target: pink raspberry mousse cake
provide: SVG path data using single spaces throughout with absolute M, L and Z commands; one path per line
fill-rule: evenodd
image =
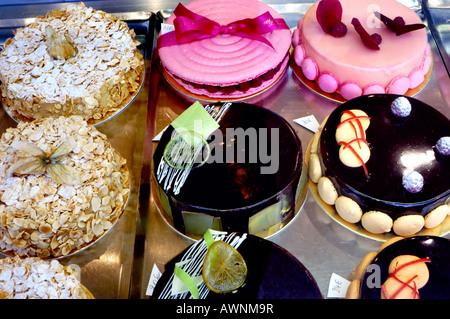
M 173 35 L 161 34 L 158 40 L 158 51 L 164 75 L 174 81 L 189 93 L 215 99 L 239 99 L 249 97 L 271 87 L 283 73 L 288 64 L 291 41 L 291 32 L 280 14 L 262 2 L 254 0 L 236 0 L 226 1 L 204 0 L 196 0 L 188 3 L 182 8 L 178 7 L 165 23 L 174 25 Z M 198 21 L 207 18 L 210 27 L 218 30 L 217 34 L 203 38 L 196 33 L 188 41 L 179 38 L 178 33 L 181 29 L 178 17 L 187 15 Z M 231 26 L 233 22 L 254 19 L 254 22 L 247 23 L 245 27 L 237 32 L 232 31 L 237 26 Z M 190 10 L 193 14 L 186 13 L 185 9 Z
M 408 95 L 409 90 L 418 88 L 425 82 L 431 66 L 430 47 L 427 41 L 427 31 L 420 18 L 415 12 L 394 0 L 361 0 L 357 1 L 347 0 L 321 0 L 313 5 L 299 22 L 297 28 L 292 35 L 294 65 L 298 67 L 306 79 L 317 84 L 319 93 L 333 94 L 337 93 L 342 100 L 347 100 L 363 95 L 381 93 Z M 394 27 L 397 23 L 407 27 L 415 26 L 409 31 L 400 35 Z M 321 6 L 325 6 L 327 12 L 331 11 L 335 14 L 334 19 L 322 18 L 325 14 L 321 12 Z M 332 24 L 339 21 L 339 30 L 331 28 L 326 30 L 327 22 Z M 382 17 L 388 17 L 387 23 Z

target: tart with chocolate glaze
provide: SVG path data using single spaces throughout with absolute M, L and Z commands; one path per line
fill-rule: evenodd
M 450 242 L 447 238 L 432 236 L 415 236 L 404 238 L 396 236 L 385 242 L 377 251 L 369 252 L 355 268 L 350 276 L 351 283 L 346 294 L 346 299 L 448 299 L 450 295 L 450 289 L 448 283 L 450 279 L 448 268 L 450 260 L 449 247 Z
M 311 154 L 309 158 L 309 173 L 312 182 L 317 183 L 318 193 L 321 199 L 334 207 L 341 218 L 352 224 L 357 224 L 370 233 L 375 234 L 395 233 L 400 236 L 407 236 L 415 234 L 425 228 L 433 228 L 439 225 L 446 219 L 449 212 L 450 181 L 448 173 L 450 168 L 450 158 L 448 154 L 448 137 L 450 133 L 450 120 L 432 107 L 418 100 L 405 96 L 383 94 L 359 97 L 341 105 L 333 111 L 315 137 L 311 147 Z M 338 140 L 342 125 L 350 126 L 349 130 L 354 136 L 343 141 Z M 343 119 L 342 115 L 352 113 L 352 119 Z

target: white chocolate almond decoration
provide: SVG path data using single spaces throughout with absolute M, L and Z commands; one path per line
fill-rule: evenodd
M 370 124 L 370 119 L 367 114 L 363 111 L 358 109 L 353 109 L 342 112 L 340 121 L 341 123 L 338 127 L 335 134 L 336 140 L 339 143 L 343 141 L 348 142 L 356 137 L 365 138 L 365 132 Z M 360 130 L 359 125 L 361 125 L 362 131 Z
M 335 138 L 337 142 L 341 147 L 339 151 L 339 157 L 342 163 L 349 167 L 358 167 L 363 166 L 366 176 L 368 176 L 368 172 L 366 168 L 365 163 L 370 159 L 370 149 L 366 137 L 366 131 L 370 124 L 370 119 L 364 111 L 356 109 L 351 110 L 345 110 L 342 115 L 340 121 L 341 121 L 336 130 Z
M 322 176 L 318 181 L 317 185 L 318 189 L 319 196 L 321 197 L 324 202 L 330 205 L 334 205 L 337 198 L 338 198 L 338 194 L 332 182 L 328 177 Z
M 360 221 L 362 217 L 363 213 L 363 212 L 359 204 L 352 199 L 348 197 L 344 196 L 340 196 L 336 199 L 335 204 L 335 208 L 338 214 L 346 221 L 352 223 L 356 223 Z

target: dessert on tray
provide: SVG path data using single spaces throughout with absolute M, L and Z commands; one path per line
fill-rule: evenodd
M 14 37 L 6 41 L 4 48 L 0 53 L 0 71 L 2 102 L 8 113 L 16 120 L 30 120 L 51 117 L 77 115 L 92 124 L 103 121 L 122 110 L 138 91 L 142 83 L 144 71 L 142 56 L 137 48 L 134 31 L 129 29 L 126 23 L 102 11 L 87 7 L 82 3 L 62 9 L 54 10 L 15 32 Z
M 230 231 L 238 231 L 265 236 L 272 234 L 286 225 L 297 213 L 304 194 L 306 178 L 302 165 L 302 150 L 301 143 L 295 131 L 284 119 L 269 110 L 248 103 L 220 103 L 203 106 L 196 102 L 173 121 L 163 134 L 154 154 L 154 179 L 160 211 L 167 221 L 178 231 L 191 237 L 202 236 L 207 229 Z M 192 165 L 178 165 L 171 154 L 172 150 L 177 150 L 182 141 L 190 135 L 198 139 L 198 154 L 193 151 Z M 199 127 L 211 128 L 206 132 L 182 125 L 196 122 Z
M 170 82 L 174 82 L 181 87 L 183 93 L 208 100 L 221 101 L 228 99 L 236 100 L 249 97 L 262 91 L 273 85 L 283 73 L 288 64 L 291 32 L 279 13 L 262 2 L 254 0 L 236 0 L 219 2 L 212 0 L 193 0 L 184 6 L 179 4 L 174 13 L 165 23 L 174 26 L 174 30 L 160 35 L 158 41 L 159 53 L 164 75 Z
M 360 1 L 344 0 L 322 0 L 315 3 L 299 21 L 292 38 L 293 48 L 292 58 L 296 71 L 314 91 L 325 96 L 334 97 L 338 100 L 348 100 L 363 95 L 378 93 L 409 95 L 410 90 L 419 88 L 426 83 L 432 62 L 425 26 L 417 14 L 402 4 L 394 0 L 364 0 Z
M 283 248 L 265 239 L 245 233 L 212 232 L 209 236 L 205 234 L 205 238 L 197 241 L 167 263 L 163 274 L 158 281 L 152 295 L 153 299 L 201 299 L 224 300 L 230 299 L 234 300 L 245 299 L 321 299 L 322 296 L 314 278 L 301 262 Z M 245 277 L 243 284 L 231 291 L 211 290 L 207 273 L 212 277 L 219 277 L 224 268 L 230 271 L 234 276 L 238 274 Z M 213 248 L 220 242 L 225 247 L 224 242 L 231 246 L 230 250 L 234 249 L 238 252 L 229 253 L 225 250 L 217 251 Z M 240 257 L 240 262 L 245 264 L 246 268 L 236 268 L 226 260 L 235 260 L 236 255 Z M 207 266 L 212 253 L 216 253 L 216 265 L 227 265 L 222 268 Z
M 63 266 L 58 260 L 45 261 L 37 257 L 33 257 L 23 258 L 16 256 L 11 258 L 7 257 L 0 260 L 0 299 L 94 299 L 93 295 L 79 282 L 78 275 L 70 266 Z
M 348 288 L 346 296 L 349 299 L 448 299 L 450 295 L 449 283 L 450 279 L 449 264 L 450 260 L 449 249 L 449 240 L 443 237 L 429 236 L 413 236 L 408 238 L 394 237 L 387 241 L 375 252 L 368 253 L 355 268 L 350 276 L 351 282 Z
M 0 251 L 6 255 L 48 258 L 55 258 L 70 255 L 90 245 L 111 229 L 122 213 L 128 198 L 130 185 L 129 174 L 125 159 L 115 150 L 107 140 L 106 136 L 78 116 L 71 117 L 47 118 L 30 122 L 19 122 L 18 127 L 7 129 L 0 138 Z
M 414 98 L 397 95 L 382 94 L 359 97 L 346 102 L 337 107 L 324 122 L 311 142 L 308 166 L 310 181 L 317 188 L 318 196 L 327 208 L 334 208 L 339 217 L 349 224 L 354 224 L 373 234 L 395 234 L 401 236 L 409 236 L 424 230 L 439 230 L 446 220 L 449 213 L 450 181 L 448 173 L 450 168 L 450 120 L 432 107 Z

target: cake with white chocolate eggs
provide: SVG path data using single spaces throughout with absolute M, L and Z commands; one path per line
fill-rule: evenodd
M 318 195 L 325 205 L 331 205 L 343 220 L 351 224 L 356 224 L 372 234 L 395 234 L 401 236 L 409 236 L 417 233 L 424 229 L 433 229 L 444 222 L 450 212 L 449 200 L 450 196 L 450 122 L 448 118 L 432 107 L 416 99 L 399 95 L 382 94 L 364 96 L 348 101 L 337 107 L 329 116 L 314 137 L 311 143 L 308 166 L 309 176 L 312 182 L 316 184 Z
M 47 118 L 30 122 L 19 122 L 17 127 L 7 129 L 0 138 L 0 252 L 9 256 L 57 258 L 75 253 L 92 244 L 110 230 L 121 215 L 128 199 L 130 188 L 129 172 L 125 160 L 112 146 L 105 135 L 78 116 Z
M 63 116 L 78 115 L 91 124 L 100 122 L 115 114 L 125 107 L 131 96 L 137 93 L 143 80 L 144 64 L 142 56 L 138 49 L 134 31 L 130 29 L 126 23 L 105 12 L 88 7 L 81 3 L 50 12 L 24 27 L 16 30 L 13 37 L 5 41 L 4 48 L 0 53 L 0 75 L 3 106 L 15 120 L 31 120 L 51 116 Z

